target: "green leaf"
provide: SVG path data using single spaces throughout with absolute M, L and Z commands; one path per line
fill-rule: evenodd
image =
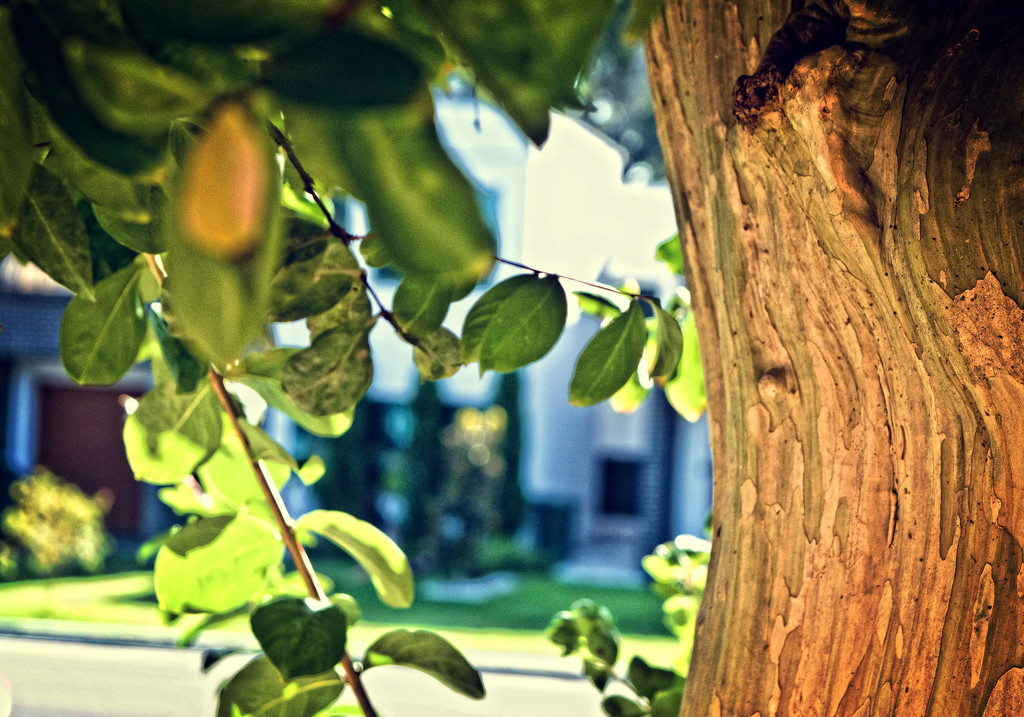
M 494 287 L 480 298 L 467 315 L 463 330 L 463 358 L 467 363 L 479 359 L 481 372 L 492 369 L 502 372 L 513 371 L 541 358 L 555 345 L 564 327 L 567 311 L 566 297 L 557 276 L 521 275 L 508 279 Z
M 302 33 L 315 29 L 327 21 L 326 12 L 332 3 L 322 0 L 148 0 L 144 2 L 123 3 L 123 10 L 132 24 L 150 34 L 170 38 L 177 38 L 202 42 L 243 43 L 269 39 L 292 33 Z
M 655 256 L 656 259 L 665 263 L 672 271 L 675 275 L 682 275 L 684 272 L 684 262 L 681 243 L 678 233 L 657 245 Z M 663 0 L 656 0 L 660 4 Z
M 35 159 L 28 108 L 22 84 L 24 67 L 16 48 L 10 26 L 10 13 L 4 9 L 0 13 L 0 157 L 4 157 L 4 170 L 0 174 L 0 236 L 17 221 L 23 197 L 28 186 Z
M 387 244 L 378 236 L 371 234 L 361 239 L 359 245 L 360 254 L 368 266 L 375 268 L 383 268 L 394 261 Z
M 193 356 L 184 343 L 170 333 L 166 321 L 151 305 L 147 312 L 147 319 L 150 327 L 157 341 L 162 356 L 175 381 L 179 393 L 189 393 L 196 390 L 199 382 L 206 373 L 206 367 Z
M 611 671 L 603 661 L 595 660 L 591 658 L 585 658 L 583 664 L 584 674 L 599 691 L 603 692 L 609 681 L 611 676 Z
M 105 278 L 95 286 L 94 301 L 82 295 L 75 295 L 66 306 L 60 328 L 60 350 L 62 362 L 69 376 L 80 384 L 111 385 L 121 378 L 133 365 L 146 334 L 146 322 L 138 288 L 139 276 L 147 270 L 144 264 L 136 262 Z
M 351 250 L 338 240 L 320 242 L 322 250 L 309 256 L 305 252 L 291 251 L 271 283 L 270 318 L 274 321 L 292 321 L 327 311 L 341 299 L 354 283 L 361 280 L 362 270 Z
M 225 416 L 223 438 L 218 450 L 195 470 L 206 493 L 215 503 L 228 506 L 233 513 L 243 509 L 272 521 L 272 516 L 267 507 L 263 493 L 257 481 L 248 458 L 250 450 L 254 460 L 263 461 L 272 480 L 280 490 L 289 479 L 294 460 L 261 429 L 246 422 L 240 422 L 250 447 L 248 451 L 241 443 Z
M 618 656 L 620 638 L 614 627 L 603 622 L 593 625 L 586 634 L 587 648 L 592 655 L 610 667 L 614 664 Z
M 577 625 L 574 613 L 567 611 L 561 611 L 554 616 L 545 632 L 545 637 L 554 644 L 562 648 L 562 657 L 566 656 L 575 652 L 579 649 L 581 636 Z
M 644 717 L 649 712 L 632 700 L 621 695 L 612 695 L 605 698 L 601 704 L 603 710 L 608 717 Z
M 395 291 L 392 310 L 394 318 L 405 333 L 418 338 L 431 335 L 441 326 L 453 299 L 453 288 L 446 282 L 435 277 L 427 277 L 411 275 L 403 278 Z
M 640 42 L 646 34 L 652 22 L 660 12 L 666 0 L 633 0 L 628 27 L 623 31 L 623 39 L 628 43 Z
M 353 409 L 325 416 L 314 416 L 300 409 L 285 393 L 281 385 L 281 372 L 288 358 L 299 351 L 295 349 L 279 349 L 265 354 L 251 354 L 246 357 L 243 363 L 245 374 L 235 379 L 258 392 L 269 405 L 283 412 L 306 430 L 320 436 L 336 437 L 345 433 L 351 425 L 353 418 Z
M 626 383 L 609 398 L 609 404 L 614 411 L 625 414 L 631 413 L 639 408 L 650 393 L 650 388 L 642 383 L 638 372 L 634 372 Z
M 429 17 L 446 42 L 474 71 L 477 77 L 531 139 L 539 146 L 547 137 L 550 108 L 577 104 L 576 83 L 615 8 L 615 0 L 595 0 L 586 3 L 570 0 L 417 0 L 417 4 Z
M 659 692 L 654 696 L 651 706 L 651 713 L 652 717 L 677 717 L 681 712 L 682 701 L 684 694 L 683 689 L 674 689 L 665 691 Z
M 335 669 L 331 669 L 317 675 L 299 678 L 287 683 L 266 656 L 258 656 L 227 682 L 221 690 L 217 710 L 217 717 L 233 717 L 237 715 L 256 717 L 311 717 L 334 703 L 341 694 L 345 683 Z
M 695 321 L 691 311 L 684 320 L 682 327 L 682 338 L 683 342 L 682 353 L 675 377 L 665 384 L 665 394 L 673 408 L 688 421 L 697 421 L 706 409 L 707 401 Z
M 174 553 L 182 557 L 187 557 L 190 551 L 206 546 L 215 541 L 232 521 L 235 516 L 225 515 L 196 520 L 185 527 L 174 532 L 162 543 L 161 547 L 165 546 Z
M 461 352 L 459 338 L 447 329 L 440 327 L 432 334 L 415 340 L 413 352 L 414 363 L 419 373 L 421 381 L 437 381 L 454 375 L 462 365 Z
M 350 109 L 406 103 L 422 86 L 424 78 L 420 64 L 403 49 L 394 44 L 369 36 L 346 25 L 308 38 L 276 55 L 263 67 L 262 80 L 266 86 L 288 100 L 329 108 Z
M 366 203 L 372 231 L 385 245 L 388 256 L 403 273 L 443 274 L 477 280 L 491 271 L 495 242 L 479 213 L 473 188 L 448 157 L 436 136 L 431 99 L 425 92 L 411 104 L 393 108 L 333 113 L 311 110 L 298 105 L 285 106 L 286 121 L 298 154 L 303 157 L 309 171 L 328 186 L 340 185 Z
M 259 596 L 266 585 L 268 569 L 279 564 L 283 556 L 283 547 L 276 532 L 265 522 L 243 513 L 236 516 L 210 541 L 191 548 L 183 556 L 165 544 L 158 552 L 154 567 L 154 586 L 160 609 L 169 612 L 228 612 Z M 207 538 L 204 522 L 217 518 L 200 518 L 173 536 L 177 538 L 187 531 L 204 531 L 203 540 Z
M 12 26 L 19 47 L 31 73 L 26 82 L 30 90 L 46 108 L 53 120 L 84 153 L 96 161 L 124 174 L 137 174 L 155 169 L 164 159 L 166 147 L 166 135 L 142 138 L 130 136 L 114 131 L 102 123 L 85 103 L 70 76 L 64 53 L 63 38 L 51 18 L 45 16 L 34 3 L 17 3 L 12 10 Z
M 586 346 L 578 358 L 570 384 L 570 401 L 573 405 L 582 406 L 593 405 L 609 397 L 625 384 L 636 370 L 643 353 L 647 333 L 645 320 L 638 301 L 633 301 L 627 311 L 614 319 L 597 333 Z
M 300 480 L 306 485 L 313 485 L 319 481 L 324 475 L 326 471 L 326 467 L 322 458 L 318 455 L 314 455 L 307 459 L 303 464 L 296 472 Z
M 310 338 L 313 342 L 323 333 L 338 328 L 355 332 L 360 331 L 373 323 L 374 318 L 366 286 L 362 283 L 353 283 L 348 292 L 335 305 L 325 312 L 308 317 L 306 322 L 310 333 Z
M 339 511 L 314 510 L 300 517 L 297 522 L 297 528 L 315 533 L 330 540 L 351 555 L 369 575 L 378 595 L 384 603 L 392 607 L 404 608 L 412 604 L 414 594 L 413 575 L 407 558 L 401 550 L 387 535 L 371 524 Z
M 397 665 L 419 670 L 433 677 L 455 691 L 473 699 L 484 699 L 486 692 L 479 673 L 452 644 L 435 633 L 419 630 L 398 629 L 384 635 L 368 647 L 364 661 L 364 669 L 385 665 Z
M 92 260 L 89 251 L 89 240 L 84 223 L 66 187 L 57 177 L 40 165 L 35 164 L 20 215 L 20 231 L 15 237 L 15 245 L 19 251 L 55 280 L 75 293 L 93 300 Z
M 154 60 L 140 49 L 89 41 L 79 37 L 71 37 L 63 44 L 68 72 L 84 103 L 105 125 L 116 131 L 143 137 L 166 137 L 171 121 L 198 114 L 209 102 L 214 95 L 188 75 Z
M 649 700 L 653 698 L 657 692 L 682 687 L 685 682 L 681 676 L 670 670 L 650 666 L 644 659 L 638 656 L 633 656 L 628 668 L 628 680 L 639 695 Z
M 137 479 L 156 484 L 176 484 L 214 453 L 220 445 L 222 434 L 222 421 L 219 403 L 208 382 L 204 380 L 196 391 L 188 394 L 178 394 L 173 383 L 160 384 L 143 396 L 135 412 L 125 420 L 124 439 L 128 461 Z
M 282 372 L 281 383 L 284 392 L 300 409 L 317 416 L 333 415 L 352 409 L 369 387 L 374 375 L 368 336 L 376 320 L 372 319 L 364 325 L 351 328 L 341 327 L 328 330 L 315 337 L 309 347 L 291 356 L 287 361 Z
M 585 313 L 603 318 L 611 319 L 622 313 L 622 308 L 615 302 L 605 296 L 585 291 L 575 291 L 573 293 L 576 298 L 580 308 Z
M 171 220 L 166 222 L 169 251 L 166 261 L 165 303 L 172 309 L 177 323 L 174 333 L 180 333 L 203 357 L 223 366 L 238 360 L 250 342 L 263 331 L 269 307 L 271 280 L 281 261 L 283 225 L 279 201 L 280 182 L 273 149 L 262 128 L 246 107 L 236 102 L 224 102 L 212 115 L 208 129 L 188 152 L 180 181 L 172 197 Z
M 682 354 L 683 339 L 681 329 L 677 320 L 656 302 L 648 300 L 648 304 L 652 307 L 656 321 L 656 341 L 655 358 L 649 370 L 650 378 L 668 378 L 676 369 Z
M 343 609 L 330 602 L 319 603 L 311 599 L 284 597 L 263 604 L 254 611 L 250 619 L 253 633 L 264 652 L 285 680 L 322 673 L 334 668 L 346 654 L 347 619 Z

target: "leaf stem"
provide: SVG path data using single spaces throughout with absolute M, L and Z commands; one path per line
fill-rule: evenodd
M 280 494 L 263 461 L 254 459 L 249 443 L 240 425 L 238 411 L 227 391 L 222 376 L 212 368 L 208 373 L 210 383 L 230 421 L 233 430 L 245 449 L 247 460 L 254 474 L 294 563 L 311 597 L 322 601 L 326 600 L 327 596 L 302 545 L 296 537 L 295 522 L 289 514 Z M 360 674 L 346 651 L 341 662 L 346 679 L 352 688 L 358 703 L 366 717 L 378 717 L 362 684 Z

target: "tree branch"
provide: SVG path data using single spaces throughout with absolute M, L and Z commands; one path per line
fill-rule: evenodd
M 240 425 L 238 411 L 226 389 L 221 375 L 212 369 L 208 373 L 209 381 L 229 419 L 233 430 L 244 447 L 247 460 L 254 474 L 294 563 L 311 597 L 326 602 L 327 596 L 313 568 L 306 552 L 296 536 L 294 520 L 290 516 L 278 490 L 263 461 L 258 461 L 253 458 L 250 445 Z M 341 662 L 346 679 L 352 688 L 358 703 L 366 717 L 376 717 L 376 713 L 362 684 L 359 672 L 346 651 Z

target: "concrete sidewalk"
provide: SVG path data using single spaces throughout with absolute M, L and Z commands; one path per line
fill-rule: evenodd
M 207 647 L 179 648 L 157 643 L 112 643 L 108 641 L 0 634 L 0 717 L 5 717 L 5 691 L 12 706 L 11 717 L 201 717 L 215 714 L 217 688 L 253 656 L 252 652 L 229 654 L 204 671 L 212 656 Z M 364 683 L 381 717 L 433 717 L 470 715 L 484 717 L 601 717 L 600 696 L 578 673 L 578 661 L 546 656 L 466 651 L 468 659 L 482 672 L 488 698 L 477 702 L 455 694 L 425 674 L 403 668 L 383 667 L 366 672 Z M 355 704 L 347 689 L 340 703 Z

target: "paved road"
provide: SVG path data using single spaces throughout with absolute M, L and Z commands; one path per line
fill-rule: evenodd
M 231 654 L 203 672 L 205 650 L 200 648 L 178 649 L 162 645 L 118 644 L 0 634 L 0 717 L 10 709 L 10 717 L 201 717 L 215 713 L 217 687 L 251 658 L 251 654 Z M 467 657 L 482 670 L 488 697 L 481 703 L 453 693 L 427 676 L 404 668 L 375 668 L 363 677 L 381 717 L 601 717 L 597 693 L 573 672 L 575 661 L 491 653 L 471 653 Z

